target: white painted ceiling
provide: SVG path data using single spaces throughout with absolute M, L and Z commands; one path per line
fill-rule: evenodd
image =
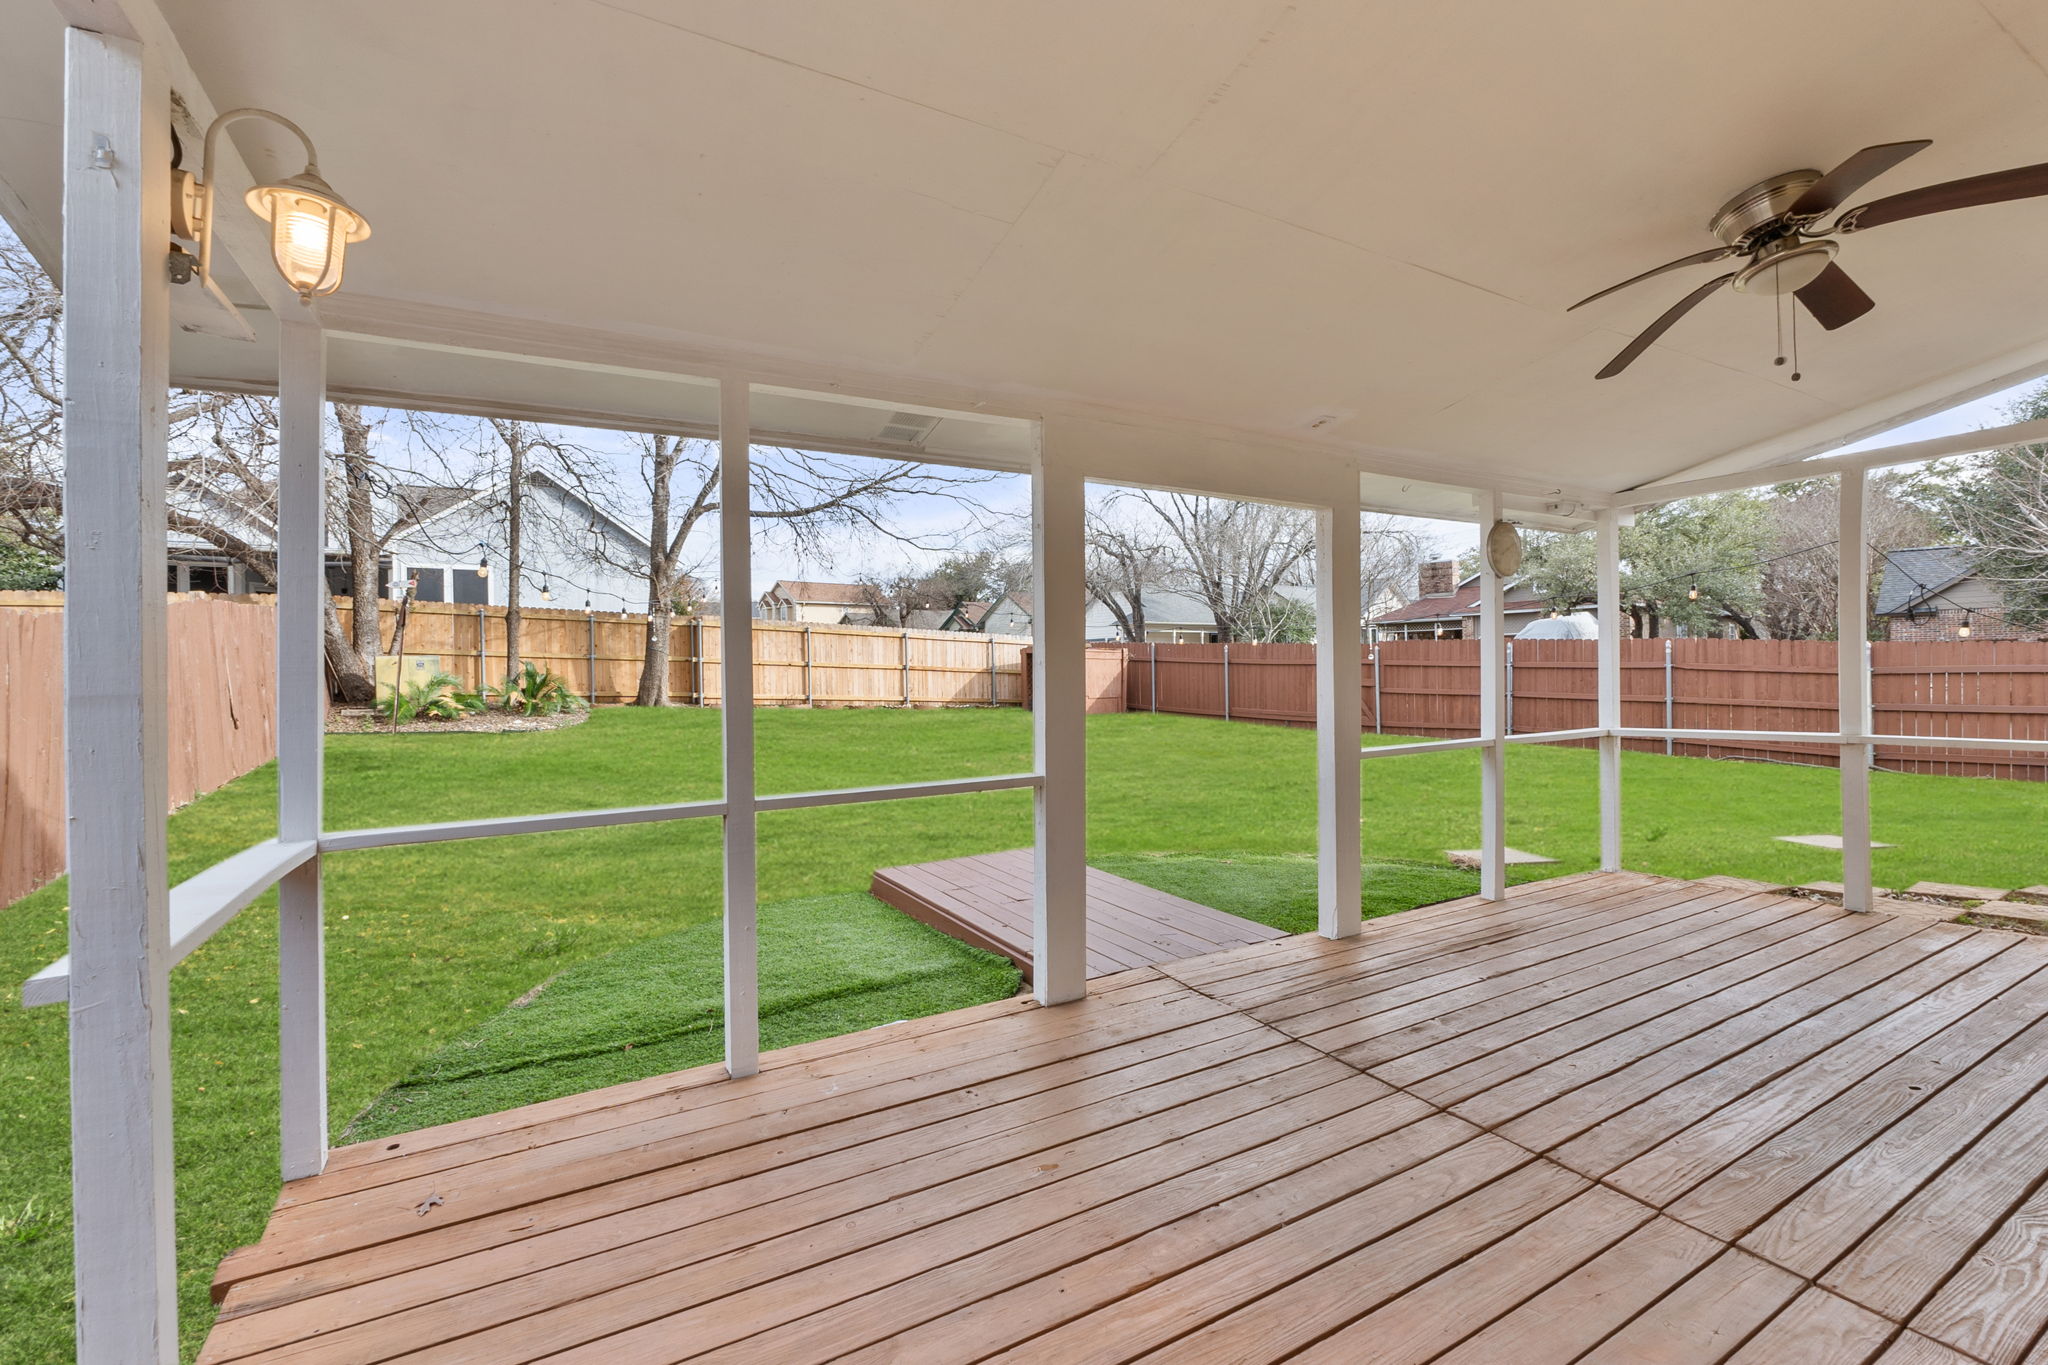
M 1567 316 L 1572 300 L 1661 261 L 1711 245 L 1705 219 L 1735 189 L 1781 169 L 1829 166 L 1865 144 L 1928 136 L 1935 143 L 1862 196 L 2048 159 L 2048 6 L 2037 0 L 1734 0 L 1713 7 L 1633 0 L 579 0 L 159 0 L 213 106 L 269 105 L 309 128 L 329 177 L 374 223 L 375 237 L 349 254 L 348 317 L 368 330 L 384 307 L 433 305 L 661 343 L 724 347 L 998 396 L 1014 410 L 1067 401 L 1151 414 L 1599 490 L 1619 489 L 1731 455 L 1739 460 L 1829 443 L 1948 396 L 2048 365 L 2048 200 L 1961 211 L 1850 237 L 1840 259 L 1879 307 L 1839 333 L 1801 328 L 1803 383 L 1775 366 L 1770 304 L 1731 293 L 1711 299 L 1619 379 L 1594 382 L 1592 372 L 1706 271 L 1667 277 Z M 0 209 L 46 248 L 57 218 L 58 23 L 47 0 L 0 0 Z M 217 341 L 183 340 L 182 373 L 244 368 Z M 340 378 L 360 364 L 401 389 L 420 366 L 336 350 Z M 259 124 L 233 133 L 253 167 L 292 171 Z M 580 379 L 557 401 L 629 403 L 616 382 Z

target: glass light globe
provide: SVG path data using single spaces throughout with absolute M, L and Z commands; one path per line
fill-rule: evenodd
M 310 171 L 275 184 L 260 185 L 247 192 L 246 201 L 253 213 L 270 223 L 273 259 L 281 275 L 300 296 L 308 299 L 334 293 L 342 284 L 346 245 L 369 238 L 370 226 L 314 172 Z

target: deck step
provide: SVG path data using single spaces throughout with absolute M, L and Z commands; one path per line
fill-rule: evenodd
M 1023 849 L 876 870 L 870 894 L 907 914 L 958 939 L 1011 959 L 1029 978 L 1032 971 L 1032 907 L 1034 867 L 1032 850 Z M 1092 978 L 1284 937 L 1282 931 L 1091 868 L 1086 871 L 1089 906 L 1088 974 Z

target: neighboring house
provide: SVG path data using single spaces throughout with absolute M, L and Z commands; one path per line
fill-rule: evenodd
M 411 581 L 416 600 L 503 606 L 509 595 L 503 490 L 399 483 L 378 497 L 377 524 L 399 526 L 387 541 L 378 566 L 378 595 L 398 598 Z M 528 475 L 522 542 L 522 606 L 635 612 L 646 610 L 646 541 L 611 515 L 545 474 Z M 268 593 L 274 588 L 197 537 L 175 533 L 168 540 L 168 587 L 181 591 Z M 266 509 L 255 509 L 191 476 L 179 476 L 167 490 L 168 501 L 258 547 L 274 544 L 275 526 Z M 330 591 L 340 597 L 350 593 L 351 579 L 346 543 L 331 534 L 325 558 Z
M 982 619 L 982 629 L 989 634 L 1026 635 L 1031 634 L 1034 609 L 1032 595 L 1025 593 L 1012 593 L 1006 595 L 989 607 Z
M 821 624 L 840 624 L 853 617 L 861 624 L 871 624 L 874 619 L 873 591 L 861 585 L 793 580 L 780 580 L 759 599 L 758 619 L 770 621 Z
M 2011 626 L 2006 622 L 2004 597 L 1997 586 L 1976 574 L 1977 553 L 1972 547 L 1948 545 L 1898 549 L 1885 554 L 1873 615 L 1890 642 L 1921 642 L 1976 638 L 2040 640 L 2048 637 L 2048 628 Z
M 1417 596 L 1406 604 L 1378 614 L 1371 621 L 1372 637 L 1378 641 L 1410 639 L 1460 639 L 1477 637 L 1480 612 L 1480 577 L 1476 573 L 1459 581 L 1454 561 L 1432 561 L 1419 566 Z M 1504 585 L 1504 633 L 1510 637 L 1549 612 L 1547 604 L 1529 589 L 1523 579 L 1510 579 Z
M 1144 619 L 1143 640 L 1156 643 L 1213 643 L 1219 637 L 1213 614 L 1200 599 L 1183 594 L 1163 591 L 1143 595 L 1141 602 Z M 1107 604 L 1098 599 L 1090 603 L 1085 619 L 1086 638 L 1090 643 L 1123 640 L 1124 634 L 1117 616 Z
M 979 632 L 983 630 L 983 623 L 990 609 L 990 603 L 977 602 L 962 602 L 953 609 L 938 628 L 944 630 L 966 632 Z

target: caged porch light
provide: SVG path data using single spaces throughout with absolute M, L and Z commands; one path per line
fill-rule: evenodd
M 257 107 L 229 110 L 214 119 L 204 135 L 201 176 L 173 167 L 172 233 L 198 244 L 197 273 L 204 286 L 212 284 L 215 161 L 219 135 L 228 123 L 250 118 L 268 119 L 298 137 L 306 152 L 306 167 L 300 174 L 254 186 L 244 198 L 251 211 L 270 224 L 273 264 L 302 301 L 334 293 L 342 283 L 346 246 L 370 237 L 370 225 L 320 176 L 315 149 L 306 133 L 288 118 Z M 190 278 L 190 258 L 175 246 L 171 255 L 175 279 Z

